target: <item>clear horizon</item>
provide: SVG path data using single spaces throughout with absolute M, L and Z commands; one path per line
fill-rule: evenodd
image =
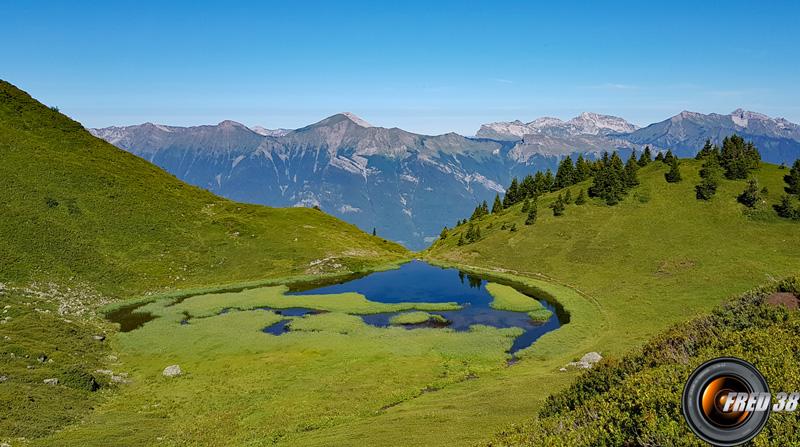
M 0 37 L 9 43 L 0 76 L 90 127 L 122 126 L 148 122 L 181 126 L 213 124 L 230 119 L 251 127 L 298 128 L 346 110 L 377 126 L 396 127 L 423 134 L 459 133 L 472 136 L 482 123 L 519 120 L 526 122 L 545 115 L 568 119 L 586 111 L 619 116 L 641 127 L 685 111 L 727 114 L 739 107 L 800 123 L 800 92 L 796 84 L 800 63 L 794 56 L 798 42 L 793 32 L 800 5 L 787 1 L 765 5 L 746 2 L 706 3 L 672 2 L 666 6 L 620 2 L 611 5 L 582 2 L 565 6 L 512 2 L 505 5 L 407 2 L 400 6 L 355 2 L 334 5 L 316 1 L 299 6 L 271 2 L 231 6 L 200 2 L 177 2 L 166 6 L 153 2 L 122 2 L 101 9 L 90 3 L 29 2 L 4 6 L 7 23 L 0 31 Z

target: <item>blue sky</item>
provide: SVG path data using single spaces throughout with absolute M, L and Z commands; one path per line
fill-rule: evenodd
M 208 124 L 228 119 L 268 127 L 300 127 L 341 111 L 351 111 L 374 124 L 434 134 L 452 131 L 472 135 L 483 122 L 519 119 L 526 121 L 545 115 L 568 118 L 584 110 L 619 115 L 639 125 L 659 121 L 683 110 L 725 113 L 741 107 L 800 122 L 800 30 L 800 2 L 696 1 L 684 2 L 445 2 L 415 1 L 257 2 L 226 5 L 222 2 L 50 2 L 28 1 L 4 2 L 0 8 L 0 41 L 4 42 L 0 65 L 0 75 L 49 105 L 54 105 L 89 127 L 136 124 L 148 121 L 176 125 Z

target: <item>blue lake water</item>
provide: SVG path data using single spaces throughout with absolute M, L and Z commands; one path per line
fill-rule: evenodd
M 335 294 L 347 292 L 358 292 L 371 301 L 386 303 L 417 302 L 437 303 L 454 302 L 463 307 L 458 311 L 432 311 L 428 313 L 441 315 L 450 322 L 449 327 L 458 331 L 468 330 L 471 325 L 480 324 L 501 328 L 517 327 L 525 332 L 514 340 L 510 353 L 528 347 L 542 335 L 568 322 L 568 315 L 556 304 L 535 296 L 535 291 L 527 290 L 523 286 L 489 278 L 493 282 L 509 285 L 542 303 L 553 315 L 545 322 L 532 321 L 527 313 L 498 310 L 489 307 L 493 299 L 486 288 L 487 278 L 462 272 L 457 269 L 436 267 L 421 261 L 411 261 L 393 270 L 372 273 L 361 277 L 327 285 L 294 285 L 288 295 L 316 294 Z M 385 313 L 362 316 L 365 323 L 381 327 L 388 326 L 390 318 L 398 313 Z M 274 334 L 279 329 L 276 324 L 269 332 Z M 284 331 L 285 323 L 279 330 Z M 413 325 L 406 328 L 414 329 Z

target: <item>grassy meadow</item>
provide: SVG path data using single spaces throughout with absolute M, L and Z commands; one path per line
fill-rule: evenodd
M 593 200 L 584 205 L 567 205 L 564 216 L 554 217 L 547 207 L 556 194 L 542 196 L 536 223 L 528 227 L 519 205 L 477 220 L 482 236 L 477 242 L 457 245 L 463 225 L 419 255 L 433 264 L 455 267 L 513 287 L 490 283 L 494 308 L 527 312 L 534 318 L 545 318 L 543 306 L 518 291 L 557 302 L 570 321 L 512 357 L 507 352 L 520 330 L 479 326 L 460 332 L 445 328 L 374 327 L 364 323 L 360 315 L 400 311 L 395 324 L 420 322 L 432 312 L 457 309 L 454 303 L 376 303 L 354 292 L 335 295 L 285 295 L 290 283 L 312 279 L 330 279 L 395 266 L 412 253 L 314 209 L 277 209 L 231 202 L 185 184 L 148 163 L 89 135 L 80 125 L 5 82 L 0 84 L 0 330 L 0 441 L 16 446 L 198 445 L 291 446 L 471 445 L 489 441 L 496 432 L 515 433 L 495 440 L 500 443 L 530 442 L 529 428 L 548 396 L 573 384 L 582 372 L 564 366 L 592 350 L 616 359 L 671 325 L 709 311 L 724 299 L 800 271 L 800 224 L 778 218 L 770 207 L 781 197 L 783 169 L 764 163 L 755 175 L 769 193 L 752 211 L 735 202 L 746 182 L 724 180 L 711 202 L 694 199 L 700 162 L 682 159 L 683 182 L 665 183 L 666 164 L 654 163 L 638 171 L 641 184 L 614 208 Z M 122 332 L 102 315 L 132 304 L 157 317 L 131 332 Z M 301 317 L 281 316 L 277 310 L 303 306 L 320 312 Z M 286 320 L 291 330 L 278 336 L 263 332 L 265 327 Z M 162 375 L 165 366 L 179 364 L 184 374 L 171 379 Z M 573 198 L 589 183 L 571 186 Z M 523 431 L 506 430 L 528 421 Z

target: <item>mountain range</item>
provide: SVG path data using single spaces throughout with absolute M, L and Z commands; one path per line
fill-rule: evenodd
M 683 112 L 666 120 L 641 128 L 619 117 L 586 112 L 566 121 L 546 116 L 529 122 L 498 122 L 482 125 L 474 138 L 451 133 L 433 136 L 411 133 L 398 128 L 375 127 L 350 112 L 337 114 L 311 125 L 293 130 L 245 126 L 232 120 L 213 125 L 182 127 L 153 124 L 89 129 L 95 135 L 148 160 L 188 182 L 231 199 L 274 206 L 317 206 L 336 216 L 414 249 L 421 249 L 434 240 L 442 228 L 469 214 L 476 204 L 502 193 L 511 179 L 539 170 L 554 169 L 563 156 L 582 154 L 591 158 L 604 151 L 618 150 L 624 155 L 648 145 L 656 151 L 671 149 L 681 157 L 693 156 L 708 138 L 717 143 L 735 132 L 757 144 L 765 161 L 789 163 L 800 156 L 800 126 L 785 120 L 739 109 L 727 115 Z

